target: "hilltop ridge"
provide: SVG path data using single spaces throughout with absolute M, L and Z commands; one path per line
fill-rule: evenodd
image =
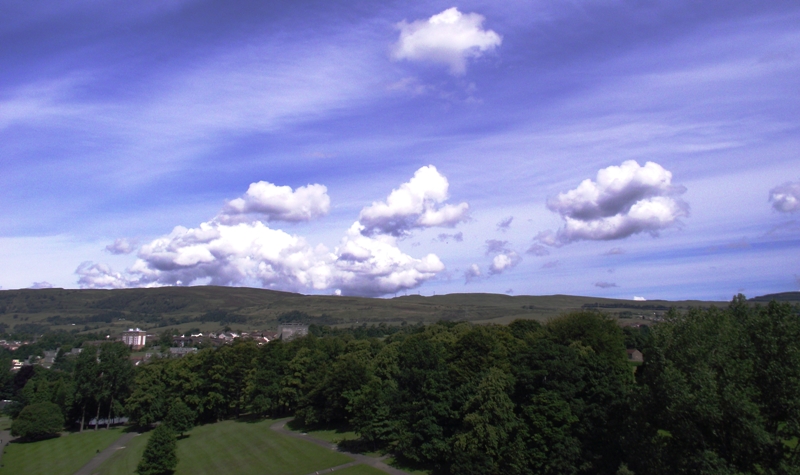
M 660 314 L 672 307 L 683 309 L 690 307 L 726 306 L 728 302 L 691 300 L 679 301 L 655 300 L 642 301 L 566 295 L 520 296 L 485 293 L 460 293 L 430 296 L 410 295 L 384 299 L 376 298 L 302 294 L 264 289 L 241 287 L 196 286 L 109 290 L 79 289 L 25 289 L 0 291 L 0 330 L 37 333 L 49 330 L 84 331 L 120 331 L 126 327 L 137 326 L 150 329 L 171 327 L 185 330 L 191 328 L 211 329 L 226 326 L 245 328 L 274 328 L 282 321 L 300 316 L 312 324 L 343 325 L 383 323 L 394 324 L 428 322 L 443 320 L 464 320 L 478 322 L 507 323 L 516 319 L 544 320 L 564 312 L 585 308 L 595 308 L 622 319 L 645 315 Z M 800 301 L 800 292 L 789 292 L 752 298 L 753 303 L 773 300 Z

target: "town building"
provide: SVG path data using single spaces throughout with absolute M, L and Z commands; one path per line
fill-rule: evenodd
M 122 339 L 123 343 L 131 347 L 132 350 L 136 351 L 141 349 L 145 346 L 146 340 L 147 332 L 137 328 L 135 329 L 130 329 L 127 331 L 122 333 Z
M 296 323 L 287 323 L 285 324 L 279 325 L 278 330 L 279 337 L 281 340 L 288 341 L 298 337 L 304 336 L 308 335 L 308 325 Z

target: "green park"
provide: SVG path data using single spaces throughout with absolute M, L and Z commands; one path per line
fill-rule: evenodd
M 0 464 L 0 475 L 103 475 L 308 474 L 334 471 L 343 474 L 641 474 L 794 474 L 800 466 L 800 308 L 790 295 L 749 300 L 740 294 L 727 303 L 679 306 L 647 303 L 656 316 L 642 317 L 643 309 L 612 302 L 572 301 L 555 316 L 472 322 L 454 318 L 412 323 L 333 323 L 335 308 L 315 308 L 315 317 L 292 296 L 299 309 L 276 314 L 274 323 L 304 332 L 270 340 L 240 336 L 212 346 L 198 340 L 192 351 L 174 354 L 164 350 L 173 341 L 192 341 L 179 333 L 182 323 L 151 313 L 153 340 L 134 353 L 128 344 L 88 331 L 51 330 L 12 350 L 1 350 L 10 370 L 0 375 L 6 416 L 0 420 L 4 448 Z M 35 356 L 19 367 L 11 365 L 21 354 L 51 354 L 51 362 Z M 124 315 L 142 306 L 135 301 L 114 300 Z M 536 310 L 536 304 L 527 299 L 513 315 Z M 259 317 L 243 317 L 241 325 L 260 325 Z M 69 303 L 47 299 L 51 306 L 69 310 Z M 208 318 L 208 312 L 184 316 L 189 320 Z M 214 315 L 246 315 L 240 308 Z M 166 308 L 162 293 L 153 300 Z M 477 303 L 479 295 L 461 301 Z

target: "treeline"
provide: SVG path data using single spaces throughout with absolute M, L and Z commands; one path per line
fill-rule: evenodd
M 63 407 L 67 420 L 78 422 L 89 408 L 93 416 L 124 412 L 133 422 L 145 426 L 167 419 L 169 412 L 180 400 L 201 423 L 249 414 L 274 417 L 292 415 L 303 427 L 349 425 L 359 436 L 364 450 L 390 452 L 409 465 L 429 468 L 438 473 L 513 474 L 800 474 L 800 318 L 795 307 L 777 303 L 752 309 L 740 295 L 725 309 L 694 309 L 682 314 L 672 311 L 651 331 L 622 331 L 614 321 L 594 311 L 582 311 L 562 316 L 542 325 L 532 321 L 516 321 L 506 327 L 447 322 L 426 326 L 395 327 L 375 338 L 364 327 L 360 333 L 316 327 L 309 337 L 259 346 L 247 340 L 175 359 L 157 359 L 136 369 L 114 393 L 113 384 L 93 389 L 94 399 L 80 399 L 79 368 L 38 371 L 22 388 L 27 402 L 47 400 Z M 27 386 L 55 388 L 36 381 L 55 381 L 58 372 L 70 374 L 75 394 L 69 404 L 57 389 L 29 391 Z M 640 345 L 646 361 L 634 372 L 625 355 L 625 346 Z M 100 348 L 94 357 L 98 364 L 114 359 Z

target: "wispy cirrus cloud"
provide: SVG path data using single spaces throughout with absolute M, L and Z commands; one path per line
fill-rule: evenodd
M 594 286 L 600 288 L 605 289 L 619 287 L 616 283 L 601 281 L 594 283 Z
M 512 221 L 513 223 L 514 217 L 512 216 L 508 216 L 497 223 L 497 227 L 498 231 L 505 232 L 510 228 Z

